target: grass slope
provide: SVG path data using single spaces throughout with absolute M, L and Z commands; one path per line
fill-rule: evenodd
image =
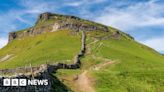
M 108 65 L 102 69 L 97 71 L 91 71 L 93 78 L 95 78 L 95 85 L 94 85 L 97 91 L 98 92 L 162 92 L 164 89 L 164 66 L 163 68 L 164 62 L 164 57 L 155 51 L 151 49 L 132 40 L 128 40 L 124 38 L 122 38 L 118 40 L 114 39 L 111 39 L 100 41 L 92 45 L 92 54 L 96 56 L 96 57 L 100 57 L 110 59 L 116 61 L 116 63 L 112 64 L 108 66 Z M 85 59 L 84 57 L 84 62 L 86 63 Z M 87 62 L 89 61 L 86 57 Z M 93 59 L 93 61 L 97 61 L 95 60 Z M 98 61 L 101 62 L 103 61 Z
M 28 67 L 30 63 L 33 65 L 38 65 L 48 63 L 62 62 L 71 63 L 74 56 L 79 52 L 81 43 L 80 41 L 81 37 L 80 34 L 76 33 L 77 32 L 68 31 L 64 30 L 66 31 L 59 31 L 52 33 L 47 33 L 43 34 L 33 37 L 27 37 L 20 40 L 21 39 L 17 39 L 8 44 L 7 46 L 0 50 L 0 58 L 2 58 L 6 56 L 7 54 L 12 56 L 7 60 L 0 62 L 0 68 L 12 68 L 24 66 L 27 65 Z

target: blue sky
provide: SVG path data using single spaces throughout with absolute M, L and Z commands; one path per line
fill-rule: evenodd
M 112 26 L 133 36 L 136 40 L 153 48 L 162 53 L 164 53 L 164 10 L 163 12 L 164 6 L 164 1 L 162 0 L 0 0 L 0 48 L 2 48 L 7 42 L 8 38 L 8 34 L 9 32 L 18 30 L 26 28 L 31 26 L 34 25 L 35 21 L 36 21 L 39 14 L 45 12 L 50 12 L 64 14 L 79 16 L 80 17 L 107 25 Z

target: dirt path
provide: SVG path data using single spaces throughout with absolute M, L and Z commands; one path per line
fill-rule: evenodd
M 91 86 L 91 82 L 87 75 L 87 71 L 88 72 L 86 69 L 83 73 L 78 76 L 77 85 L 78 83 L 79 89 L 83 92 L 95 92 L 93 88 Z
M 86 70 L 78 76 L 76 81 L 79 89 L 80 89 L 81 92 L 95 92 L 93 88 L 92 87 L 91 81 L 87 75 L 87 72 L 90 70 Z M 94 66 L 89 69 L 91 70 L 98 70 L 108 65 L 115 63 L 115 61 L 110 61 L 107 59 L 105 59 L 109 61 L 107 62 L 105 62 Z
M 78 87 L 82 92 L 95 92 L 93 88 L 92 87 L 91 81 L 87 75 L 88 70 L 85 70 L 84 72 L 79 75 L 76 81 L 77 81 Z M 106 66 L 114 63 L 116 61 L 109 61 L 111 62 L 106 62 L 96 65 L 95 66 L 90 68 L 92 70 L 98 70 Z
M 108 65 L 115 63 L 115 61 L 105 58 L 101 57 L 97 57 L 94 55 L 92 55 L 92 58 L 98 60 L 103 61 L 105 61 L 101 63 L 93 66 L 94 67 L 89 68 L 92 70 L 98 70 Z

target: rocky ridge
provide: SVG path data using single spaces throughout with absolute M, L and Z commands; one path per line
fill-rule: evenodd
M 79 32 L 80 31 L 101 31 L 99 30 L 107 32 L 109 31 L 108 27 L 97 23 L 94 23 L 90 21 L 81 19 L 77 17 L 73 16 L 63 15 L 48 13 L 42 13 L 44 14 L 40 14 L 38 19 L 34 27 L 32 27 L 24 31 L 20 32 L 10 32 L 9 35 L 9 42 L 10 42 L 15 39 L 20 39 L 26 36 L 33 36 L 47 32 L 53 32 L 59 30 L 65 30 L 65 29 Z M 50 20 L 54 21 L 52 23 L 44 24 L 45 22 L 52 21 Z

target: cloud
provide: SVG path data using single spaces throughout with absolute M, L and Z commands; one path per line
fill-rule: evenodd
M 64 5 L 70 6 L 77 7 L 83 4 L 85 2 L 81 1 L 78 1 L 74 2 L 67 3 Z
M 16 29 L 16 24 L 15 26 L 14 22 L 16 19 L 16 18 L 12 16 L 17 16 L 17 13 L 14 11 L 9 12 L 11 11 L 7 12 L 9 13 L 1 14 L 0 17 L 0 24 L 1 22 L 0 29 L 1 29 L 0 32 L 2 33 L 3 32 L 7 32 L 12 31 Z
M 0 49 L 6 45 L 8 41 L 6 38 L 0 38 Z
M 85 6 L 86 8 L 86 6 L 98 3 L 101 3 L 106 1 L 108 0 L 79 0 L 77 1 L 67 2 L 66 1 L 64 5 L 69 6 L 78 7 L 83 6 L 84 7 Z M 83 7 L 81 7 L 81 8 L 82 8 Z
M 164 45 L 163 40 L 164 42 L 164 37 L 157 37 L 159 38 L 146 39 L 148 40 L 140 41 L 145 44 L 146 44 L 146 45 L 151 47 L 155 49 L 160 52 L 164 52 Z
M 114 7 L 106 7 L 106 8 L 99 17 L 95 18 L 95 21 L 108 25 L 113 26 L 120 29 L 124 31 L 129 31 L 135 28 L 140 27 L 158 26 L 160 26 L 164 24 L 164 17 L 160 14 L 163 14 L 164 13 L 163 8 L 164 8 L 163 4 L 161 4 L 151 0 L 152 1 L 146 2 L 139 2 L 134 4 L 130 4 L 125 7 L 122 6 L 122 8 Z
M 24 13 L 33 14 L 39 14 L 44 12 L 53 11 L 57 9 L 58 7 L 57 8 L 58 4 L 57 2 L 59 1 L 56 1 L 56 2 L 52 0 L 47 1 L 43 0 L 34 0 L 36 1 L 32 0 L 23 0 L 20 2 L 18 2 L 20 6 L 22 6 L 24 9 Z M 61 4 L 60 3 L 61 6 L 60 7 L 63 5 Z

